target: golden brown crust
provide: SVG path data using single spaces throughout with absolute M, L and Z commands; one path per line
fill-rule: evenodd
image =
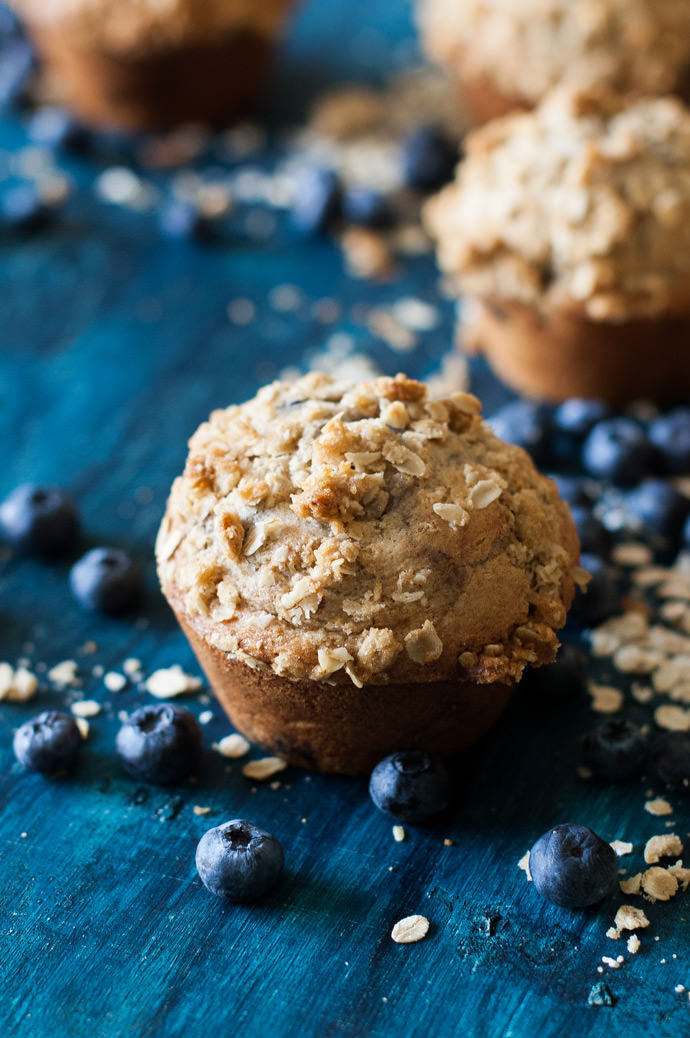
M 98 51 L 130 58 L 178 48 L 182 44 L 196 45 L 205 42 L 217 43 L 219 35 L 247 30 L 258 36 L 273 36 L 279 29 L 294 0 L 211 0 L 10 0 L 18 13 L 31 25 L 48 29 L 57 29 L 78 48 Z
M 402 376 L 344 388 L 323 375 L 311 375 L 293 384 L 273 383 L 244 405 L 217 412 L 193 435 L 184 475 L 175 481 L 157 542 L 158 571 L 165 594 L 205 643 L 238 661 L 283 678 L 357 686 L 467 678 L 480 684 L 516 680 L 526 665 L 551 661 L 573 592 L 578 549 L 573 523 L 552 482 L 539 475 L 525 452 L 498 441 L 480 418 L 477 399 L 462 393 L 443 401 L 428 401 L 426 387 Z
M 686 0 L 418 0 L 418 16 L 424 44 L 429 55 L 465 81 L 490 81 L 502 96 L 520 98 L 530 105 L 538 102 L 551 88 L 565 81 L 584 86 L 603 84 L 620 91 L 654 95 L 675 91 L 690 60 L 690 6 Z
M 559 90 L 546 99 L 534 112 L 502 118 L 469 135 L 466 160 L 459 166 L 456 180 L 430 202 L 426 212 L 428 227 L 438 241 L 439 264 L 456 280 L 460 290 L 478 297 L 522 303 L 545 311 L 575 309 L 595 321 L 615 322 L 690 312 L 690 111 L 674 98 L 628 101 L 597 91 L 573 93 Z

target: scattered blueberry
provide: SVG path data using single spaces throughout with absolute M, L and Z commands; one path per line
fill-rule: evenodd
M 648 478 L 627 494 L 624 504 L 627 527 L 674 542 L 680 538 L 684 524 L 690 512 L 690 499 L 676 490 L 670 482 L 659 478 Z
M 556 473 L 549 473 L 549 476 L 557 486 L 561 498 L 571 507 L 578 506 L 590 507 L 594 502 L 591 490 L 591 484 L 581 477 Z
M 20 37 L 11 37 L 3 40 L 2 44 L 0 66 L 0 108 L 16 105 L 23 100 L 30 77 L 34 69 L 34 58 L 32 49 L 28 42 Z
M 51 774 L 69 767 L 74 763 L 81 748 L 82 739 L 76 720 L 69 714 L 56 711 L 46 711 L 21 726 L 14 735 L 13 744 L 14 753 L 18 761 L 29 769 L 46 774 Z
M 164 703 L 147 705 L 135 711 L 122 725 L 116 738 L 116 750 L 123 768 L 131 777 L 162 786 L 180 781 L 196 771 L 200 763 L 203 747 L 203 738 L 200 726 L 193 714 L 185 707 Z
M 597 555 L 605 555 L 609 547 L 609 533 L 604 525 L 594 514 L 591 507 L 579 505 L 571 505 L 570 510 L 577 530 L 582 552 Z
M 522 680 L 525 690 L 534 695 L 556 702 L 575 697 L 584 691 L 587 675 L 586 655 L 575 646 L 567 643 L 561 646 L 556 659 L 552 664 L 536 668 L 529 668 Z
M 690 731 L 672 731 L 664 733 L 657 738 L 652 746 L 651 755 L 652 764 L 659 778 L 670 788 L 690 790 Z
M 657 450 L 661 466 L 664 472 L 670 475 L 690 474 L 690 407 L 678 407 L 655 419 L 649 426 L 649 439 Z
M 452 179 L 456 165 L 459 160 L 459 148 L 450 142 L 439 127 L 431 125 L 424 125 L 413 130 L 403 141 L 401 155 L 402 176 L 406 185 L 416 190 L 427 192 L 437 189 Z
M 192 201 L 179 199 L 170 199 L 161 206 L 158 216 L 158 223 L 162 234 L 171 239 L 198 239 L 211 238 L 217 228 L 216 221 L 210 219 L 200 212 L 199 208 Z
M 617 881 L 617 862 L 615 853 L 609 844 L 587 827 L 570 822 L 554 827 L 539 838 L 530 850 L 529 867 L 535 888 L 541 896 L 559 906 L 573 909 L 586 907 L 595 904 L 614 891 Z
M 345 222 L 374 229 L 381 229 L 391 226 L 393 215 L 390 203 L 386 196 L 380 192 L 366 187 L 350 187 L 344 191 L 342 201 L 342 215 Z
M 52 217 L 53 211 L 42 199 L 37 184 L 31 181 L 11 182 L 0 194 L 0 227 L 10 231 L 28 232 L 37 230 L 44 226 Z
M 557 432 L 565 434 L 581 444 L 595 425 L 601 421 L 610 417 L 612 413 L 610 406 L 606 402 L 595 399 L 570 398 L 557 407 L 554 413 L 554 426 Z
M 583 737 L 581 745 L 581 762 L 599 777 L 615 781 L 628 779 L 640 774 L 647 761 L 648 750 L 646 737 L 638 727 L 623 719 L 609 719 Z
M 609 481 L 619 486 L 633 486 L 651 471 L 654 463 L 655 452 L 642 426 L 635 420 L 624 417 L 614 417 L 600 422 L 593 427 L 584 442 L 582 453 L 582 459 L 585 469 L 596 478 Z
M 442 761 L 436 755 L 421 751 L 402 751 L 388 756 L 378 763 L 371 774 L 369 792 L 374 803 L 380 810 L 393 816 L 403 822 L 412 824 L 423 822 L 442 811 L 448 804 L 450 797 L 450 778 Z
M 596 555 L 582 553 L 580 560 L 581 566 L 589 572 L 591 578 L 585 590 L 577 593 L 570 613 L 586 625 L 596 625 L 617 612 L 619 605 L 619 593 L 616 572 Z
M 506 442 L 523 448 L 530 454 L 535 463 L 540 465 L 547 462 L 550 454 L 551 426 L 551 412 L 548 407 L 525 400 L 517 400 L 504 405 L 490 418 L 488 423 L 496 435 Z
M 207 831 L 199 841 L 196 852 L 196 866 L 202 882 L 211 893 L 235 903 L 250 903 L 260 900 L 274 887 L 282 875 L 284 864 L 283 848 L 277 839 L 246 820 L 234 819 Z
M 75 563 L 70 572 L 70 586 L 75 597 L 85 608 L 113 615 L 117 615 L 127 611 L 135 605 L 141 594 L 141 576 L 139 567 L 127 552 L 112 548 L 93 548 Z
M 79 531 L 79 521 L 74 504 L 65 491 L 57 487 L 32 484 L 22 484 L 13 490 L 0 505 L 0 525 L 8 543 L 17 550 L 49 560 L 63 556 L 73 548 Z
M 339 218 L 341 210 L 341 186 L 337 174 L 332 170 L 316 167 L 304 169 L 297 181 L 296 192 L 291 211 L 291 219 L 295 228 L 304 235 L 314 235 L 324 232 Z
M 54 148 L 62 148 L 77 149 L 83 146 L 88 138 L 84 127 L 66 110 L 58 106 L 49 105 L 37 109 L 28 121 L 27 132 L 30 139 L 37 144 Z

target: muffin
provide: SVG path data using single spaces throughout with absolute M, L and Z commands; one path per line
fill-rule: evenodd
M 418 0 L 418 19 L 424 47 L 431 58 L 446 68 L 458 86 L 465 108 L 477 124 L 504 114 L 516 107 L 533 107 L 553 88 L 565 82 L 582 87 L 604 84 L 617 92 L 656 95 L 687 91 L 690 62 L 690 5 L 684 0 Z
M 293 0 L 146 0 L 11 0 L 25 23 L 61 96 L 87 123 L 132 129 L 163 128 L 186 122 L 222 123 L 245 113 L 257 97 L 271 56 L 273 43 Z
M 273 383 L 245 404 L 214 412 L 192 437 L 184 474 L 174 482 L 157 541 L 157 562 L 162 587 L 217 696 L 235 726 L 267 750 L 303 767 L 354 774 L 366 772 L 389 751 L 420 748 L 448 755 L 474 741 L 499 717 L 525 667 L 552 661 L 578 577 L 578 543 L 572 520 L 553 483 L 538 473 L 524 451 L 499 441 L 479 417 L 480 403 L 467 393 L 432 402 L 424 385 L 400 375 L 345 388 L 326 375 L 312 374 L 294 383 Z
M 690 111 L 676 98 L 624 100 L 597 89 L 575 92 L 559 89 L 533 112 L 503 117 L 468 135 L 466 160 L 459 165 L 455 181 L 428 203 L 425 222 L 437 241 L 438 263 L 463 296 L 461 344 L 484 352 L 497 374 L 513 387 L 535 397 L 558 401 L 570 396 L 599 397 L 618 403 L 642 396 L 666 400 L 686 397 L 690 389 Z

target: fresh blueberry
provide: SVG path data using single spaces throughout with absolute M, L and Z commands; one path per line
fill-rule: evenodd
M 577 531 L 582 551 L 589 554 L 600 555 L 605 555 L 609 547 L 609 533 L 601 521 L 595 516 L 590 507 L 578 505 L 571 505 L 570 509 Z
M 27 126 L 27 132 L 30 139 L 37 144 L 53 148 L 65 148 L 76 149 L 81 147 L 87 140 L 87 135 L 84 129 L 69 112 L 58 106 L 49 105 L 36 110 L 29 120 Z
M 683 544 L 686 548 L 690 548 L 690 515 L 683 526 L 682 536 L 682 540 Z
M 423 822 L 442 811 L 448 804 L 450 797 L 450 778 L 444 764 L 436 755 L 421 751 L 403 751 L 388 756 L 377 764 L 370 777 L 369 792 L 374 804 L 382 811 L 404 822 L 412 824 Z
M 0 5 L 0 45 L 8 38 L 13 38 L 20 35 L 20 29 L 16 16 L 4 3 Z
M 529 859 L 529 868 L 535 888 L 541 896 L 559 906 L 573 909 L 586 907 L 595 904 L 613 892 L 617 882 L 617 861 L 615 853 L 609 844 L 587 827 L 572 823 L 565 823 L 552 828 L 537 840 L 531 849 Z
M 28 42 L 20 37 L 3 39 L 0 64 L 0 107 L 6 107 L 15 105 L 22 101 L 31 75 L 34 69 L 34 58 L 32 49 Z
M 339 178 L 333 170 L 316 167 L 310 167 L 303 170 L 296 183 L 296 191 L 291 210 L 291 219 L 294 227 L 305 236 L 314 235 L 324 232 L 339 218 L 341 211 L 341 188 Z
M 438 126 L 424 125 L 416 128 L 404 139 L 401 152 L 401 166 L 403 179 L 406 185 L 416 190 L 427 192 L 437 189 L 452 179 L 456 165 L 459 160 L 459 148 L 450 142 Z
M 560 497 L 571 507 L 581 506 L 590 507 L 594 502 L 591 490 L 591 484 L 579 476 L 567 475 L 559 473 L 550 473 L 549 477 L 556 484 Z
M 649 438 L 656 449 L 663 471 L 670 475 L 690 474 L 690 407 L 679 407 L 654 420 L 649 426 Z
M 690 790 L 690 731 L 671 731 L 664 733 L 657 738 L 652 746 L 651 755 L 652 764 L 659 778 L 668 786 L 675 789 Z
M 46 559 L 53 559 L 63 556 L 73 548 L 79 531 L 79 521 L 75 507 L 70 497 L 61 488 L 34 484 L 22 484 L 10 493 L 0 505 L 0 525 L 8 543 L 17 550 Z
M 690 499 L 676 490 L 670 482 L 659 478 L 648 478 L 627 494 L 624 504 L 626 519 L 626 525 L 630 528 L 674 542 L 680 538 L 684 524 L 690 512 Z
M 66 769 L 74 763 L 81 748 L 82 738 L 76 721 L 71 715 L 56 711 L 46 711 L 21 726 L 14 735 L 13 748 L 17 760 L 27 768 L 36 771 L 47 774 Z
M 619 590 L 615 571 L 595 555 L 582 553 L 579 564 L 590 573 L 590 579 L 585 590 L 577 593 L 570 613 L 586 625 L 596 625 L 617 612 L 619 607 Z
M 583 444 L 582 459 L 585 469 L 596 478 L 609 481 L 619 486 L 633 486 L 649 473 L 654 466 L 655 452 L 642 426 L 634 420 L 626 417 L 616 417 L 601 421 L 594 426 Z
M 199 841 L 196 852 L 196 866 L 202 882 L 211 893 L 235 903 L 250 903 L 260 900 L 274 887 L 282 875 L 284 864 L 283 848 L 277 839 L 246 820 L 234 819 L 207 831 Z
M 216 222 L 206 217 L 192 201 L 177 199 L 170 199 L 162 205 L 158 215 L 158 222 L 161 233 L 165 236 L 172 239 L 207 239 L 212 237 L 216 228 Z
M 48 222 L 53 214 L 53 210 L 48 207 L 43 200 L 36 184 L 30 181 L 14 182 L 6 187 L 0 196 L 0 225 L 8 230 L 22 232 L 29 232 L 38 230 Z
M 92 549 L 74 564 L 70 573 L 70 586 L 75 597 L 85 608 L 113 615 L 121 614 L 135 605 L 141 594 L 141 575 L 139 567 L 127 552 L 118 549 L 101 547 Z
M 200 763 L 203 749 L 203 738 L 200 726 L 193 714 L 184 707 L 164 703 L 147 705 L 137 710 L 123 723 L 116 737 L 116 750 L 124 770 L 131 776 L 142 781 L 163 785 L 178 782 L 196 771 Z
M 554 426 L 557 432 L 566 434 L 581 443 L 596 424 L 605 419 L 611 417 L 611 407 L 603 401 L 596 399 L 570 398 L 562 403 L 554 412 Z
M 344 191 L 342 202 L 342 215 L 346 223 L 377 229 L 381 229 L 390 226 L 393 216 L 390 203 L 386 196 L 380 192 L 366 187 L 350 187 Z
M 623 719 L 609 719 L 593 730 L 585 734 L 581 743 L 581 759 L 583 764 L 599 777 L 615 781 L 628 779 L 640 774 L 646 763 L 648 750 L 646 737 L 638 727 Z
M 526 691 L 542 699 L 556 702 L 575 697 L 584 691 L 587 675 L 586 655 L 575 646 L 567 643 L 561 646 L 556 659 L 552 664 L 536 668 L 529 668 L 524 677 L 522 683 Z
M 548 461 L 550 450 L 551 426 L 551 410 L 546 406 L 523 400 L 517 400 L 504 405 L 489 420 L 489 424 L 496 436 L 508 443 L 521 447 L 529 453 L 536 464 L 542 465 Z

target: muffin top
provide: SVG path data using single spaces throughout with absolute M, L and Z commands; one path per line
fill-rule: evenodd
M 690 60 L 690 4 L 685 0 L 419 0 L 419 23 L 430 56 L 452 68 L 463 78 L 486 78 L 504 94 L 534 104 L 554 86 L 565 81 L 583 86 L 603 83 L 617 90 L 659 95 L 676 89 Z
M 512 115 L 486 125 L 467 137 L 467 159 L 459 165 L 455 181 L 427 204 L 427 224 L 437 243 L 441 268 L 457 280 L 459 289 L 481 297 L 582 310 L 593 320 L 616 321 L 684 312 L 690 307 L 690 111 L 673 98 L 626 101 L 599 90 L 573 92 L 556 90 L 533 113 Z
M 235 658 L 287 678 L 362 684 L 445 679 L 459 675 L 484 683 L 517 679 L 526 665 L 551 661 L 558 644 L 554 631 L 563 625 L 579 574 L 577 540 L 572 521 L 552 482 L 538 473 L 526 453 L 497 439 L 479 416 L 479 401 L 465 392 L 432 402 L 424 385 L 401 375 L 346 387 L 319 373 L 292 383 L 272 383 L 247 403 L 214 412 L 192 437 L 185 473 L 174 482 L 157 542 L 157 561 L 163 590 L 175 608 L 208 643 Z
M 278 28 L 293 0 L 210 0 L 9 0 L 19 14 L 35 24 L 58 26 L 79 45 L 103 50 L 110 53 L 132 55 L 167 49 L 185 42 L 194 43 L 215 38 L 218 32 L 246 28 L 263 35 L 270 35 Z

